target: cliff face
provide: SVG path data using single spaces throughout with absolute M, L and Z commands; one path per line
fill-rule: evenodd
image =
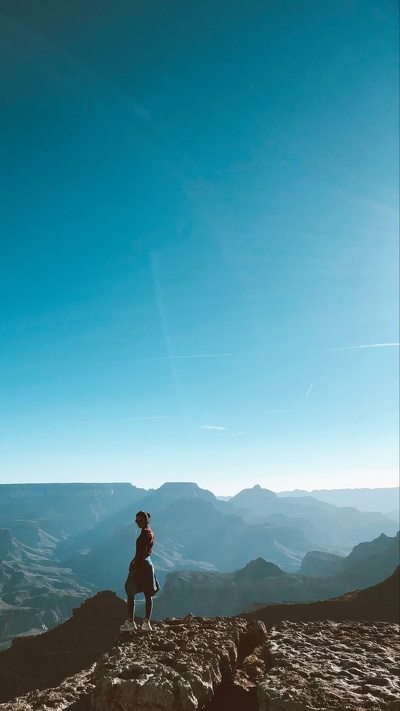
M 88 599 L 73 611 L 72 617 L 62 624 L 45 633 L 30 637 L 21 637 L 14 639 L 11 648 L 0 652 L 0 701 L 5 701 L 33 689 L 43 689 L 57 685 L 65 678 L 91 666 L 115 641 L 116 633 L 126 613 L 126 604 L 111 591 L 105 591 Z

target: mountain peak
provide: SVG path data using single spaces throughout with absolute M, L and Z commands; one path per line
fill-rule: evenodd
M 185 490 L 200 490 L 200 488 L 196 482 L 178 482 L 180 481 L 175 482 L 171 481 L 172 482 L 166 482 L 159 487 L 157 491 L 165 491 L 169 490 L 174 491 L 178 489 Z
M 256 559 L 251 561 L 242 569 L 235 573 L 235 579 L 238 580 L 244 579 L 248 580 L 257 581 L 270 577 L 282 576 L 287 575 L 276 565 L 260 557 Z
M 216 498 L 212 492 L 206 489 L 200 488 L 196 482 L 166 482 L 157 489 L 153 494 L 162 495 L 163 499 L 169 499 L 174 500 L 182 498 L 188 499 L 195 498 L 200 498 L 208 500 L 216 500 Z

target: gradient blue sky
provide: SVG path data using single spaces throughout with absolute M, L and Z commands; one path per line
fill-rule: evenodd
M 398 9 L 396 0 L 54 0 L 2 0 L 0 8 L 1 232 L 0 482 L 127 481 L 149 489 L 168 481 L 194 481 L 218 494 L 232 494 L 256 483 L 273 490 L 398 485 Z

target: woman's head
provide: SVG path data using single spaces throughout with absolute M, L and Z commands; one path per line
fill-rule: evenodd
M 147 526 L 150 518 L 150 513 L 142 511 L 140 511 L 136 513 L 135 521 L 139 528 L 143 528 Z

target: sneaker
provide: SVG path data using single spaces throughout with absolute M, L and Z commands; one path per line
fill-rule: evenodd
M 142 630 L 147 632 L 152 630 L 152 627 L 149 620 L 145 619 L 143 623 L 141 628 Z
M 135 622 L 131 622 L 128 620 L 126 620 L 124 624 L 120 626 L 120 631 L 122 632 L 129 631 L 133 631 L 137 629 L 136 623 Z

